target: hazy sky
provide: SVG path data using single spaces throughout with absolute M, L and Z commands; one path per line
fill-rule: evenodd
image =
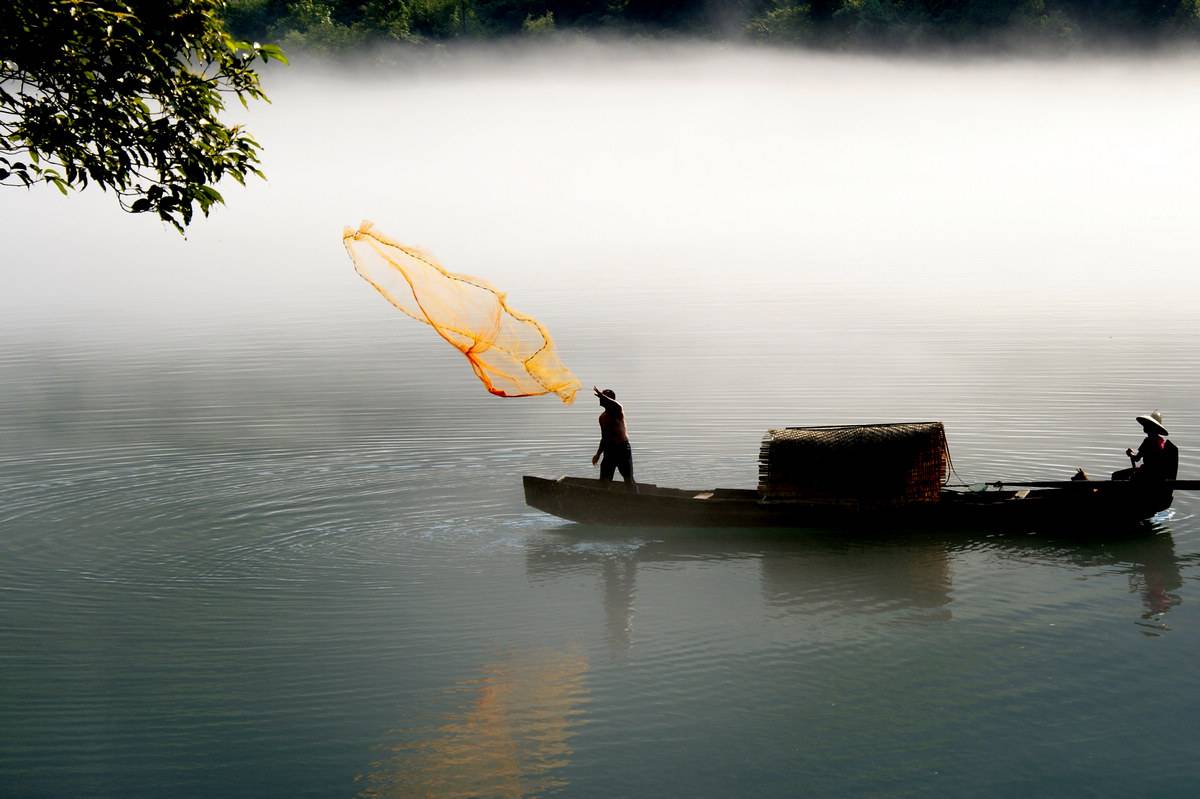
M 311 62 L 271 69 L 266 79 L 274 104 L 252 109 L 247 121 L 265 148 L 266 183 L 222 184 L 229 205 L 194 223 L 186 242 L 151 218 L 123 215 L 110 196 L 93 190 L 65 199 L 51 189 L 0 192 L 8 242 L 0 304 L 7 325 L 65 319 L 80 325 L 193 315 L 346 312 L 378 302 L 356 280 L 340 243 L 341 228 L 368 217 L 395 239 L 431 250 L 451 269 L 480 275 L 535 305 L 550 288 L 615 303 L 628 291 L 666 291 L 681 281 L 718 299 L 727 280 L 796 281 L 843 298 L 982 305 L 1029 303 L 1049 310 L 1064 302 L 1136 307 L 1146 301 L 1192 306 L 1200 230 L 1194 222 L 1200 164 L 1200 58 L 921 62 L 775 52 L 718 45 L 636 47 L 589 44 L 518 54 L 497 50 L 443 58 L 418 67 L 345 69 Z

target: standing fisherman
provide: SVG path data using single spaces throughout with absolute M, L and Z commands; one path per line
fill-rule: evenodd
M 637 492 L 637 487 L 633 475 L 632 452 L 627 433 L 625 419 L 622 406 L 617 402 L 615 392 L 610 389 L 600 390 L 593 385 L 593 392 L 605 410 L 599 417 L 601 436 L 600 444 L 591 462 L 595 466 L 603 454 L 600 480 L 611 481 L 615 471 L 619 470 L 627 486 Z

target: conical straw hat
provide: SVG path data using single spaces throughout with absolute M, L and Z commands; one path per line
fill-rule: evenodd
M 1147 416 L 1140 415 L 1134 418 L 1141 424 L 1156 428 L 1159 433 L 1163 435 L 1170 435 L 1163 424 L 1163 416 L 1157 409 Z

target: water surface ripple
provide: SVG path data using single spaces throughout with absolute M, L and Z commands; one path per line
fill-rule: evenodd
M 0 789 L 4 797 L 956 796 L 1184 794 L 1196 781 L 1195 746 L 1179 723 L 1200 711 L 1197 498 L 1181 492 L 1171 512 L 1136 530 L 1027 534 L 618 529 L 571 526 L 524 506 L 520 475 L 592 474 L 598 407 L 488 397 L 459 356 L 358 284 L 337 245 L 337 228 L 370 200 L 455 268 L 487 274 L 548 324 L 583 381 L 615 387 L 627 408 L 639 479 L 693 488 L 754 486 L 761 432 L 779 425 L 943 419 L 959 480 L 1065 478 L 1081 465 L 1097 476 L 1126 465 L 1122 452 L 1141 438 L 1132 416 L 1160 407 L 1182 452 L 1181 473 L 1200 478 L 1200 394 L 1194 203 L 1148 200 L 1198 164 L 1192 140 L 1160 121 L 1198 114 L 1170 66 L 1108 71 L 1103 86 L 1062 65 L 1027 93 L 1030 66 L 973 65 L 966 83 L 939 67 L 711 54 L 711 60 L 629 66 L 646 81 L 603 79 L 577 64 L 563 74 L 427 75 L 358 90 L 282 81 L 260 137 L 275 140 L 270 197 L 247 193 L 184 242 L 117 243 L 95 271 L 66 271 L 82 247 L 107 253 L 111 209 L 71 198 L 88 241 L 46 234 L 41 194 L 4 208 L 39 246 L 23 254 L 36 281 L 12 275 L 0 302 Z M 354 151 L 372 167 L 313 193 L 310 162 Z M 318 99 L 333 121 L 321 147 L 297 145 L 293 115 Z M 406 126 L 403 163 L 383 108 L 407 108 L 428 102 L 427 126 Z M 370 107 L 390 133 L 386 148 L 360 117 Z M 494 142 L 461 137 L 494 115 Z M 705 92 L 678 77 L 699 70 Z

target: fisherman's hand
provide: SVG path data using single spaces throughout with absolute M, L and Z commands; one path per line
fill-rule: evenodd
M 598 462 L 600 457 L 598 453 L 597 455 L 594 455 L 591 461 L 593 466 L 595 466 Z
M 592 389 L 595 396 L 598 397 L 602 396 L 602 392 L 595 386 L 593 386 Z
M 1126 451 L 1126 455 L 1131 458 L 1134 457 L 1134 453 L 1132 449 L 1127 447 Z

